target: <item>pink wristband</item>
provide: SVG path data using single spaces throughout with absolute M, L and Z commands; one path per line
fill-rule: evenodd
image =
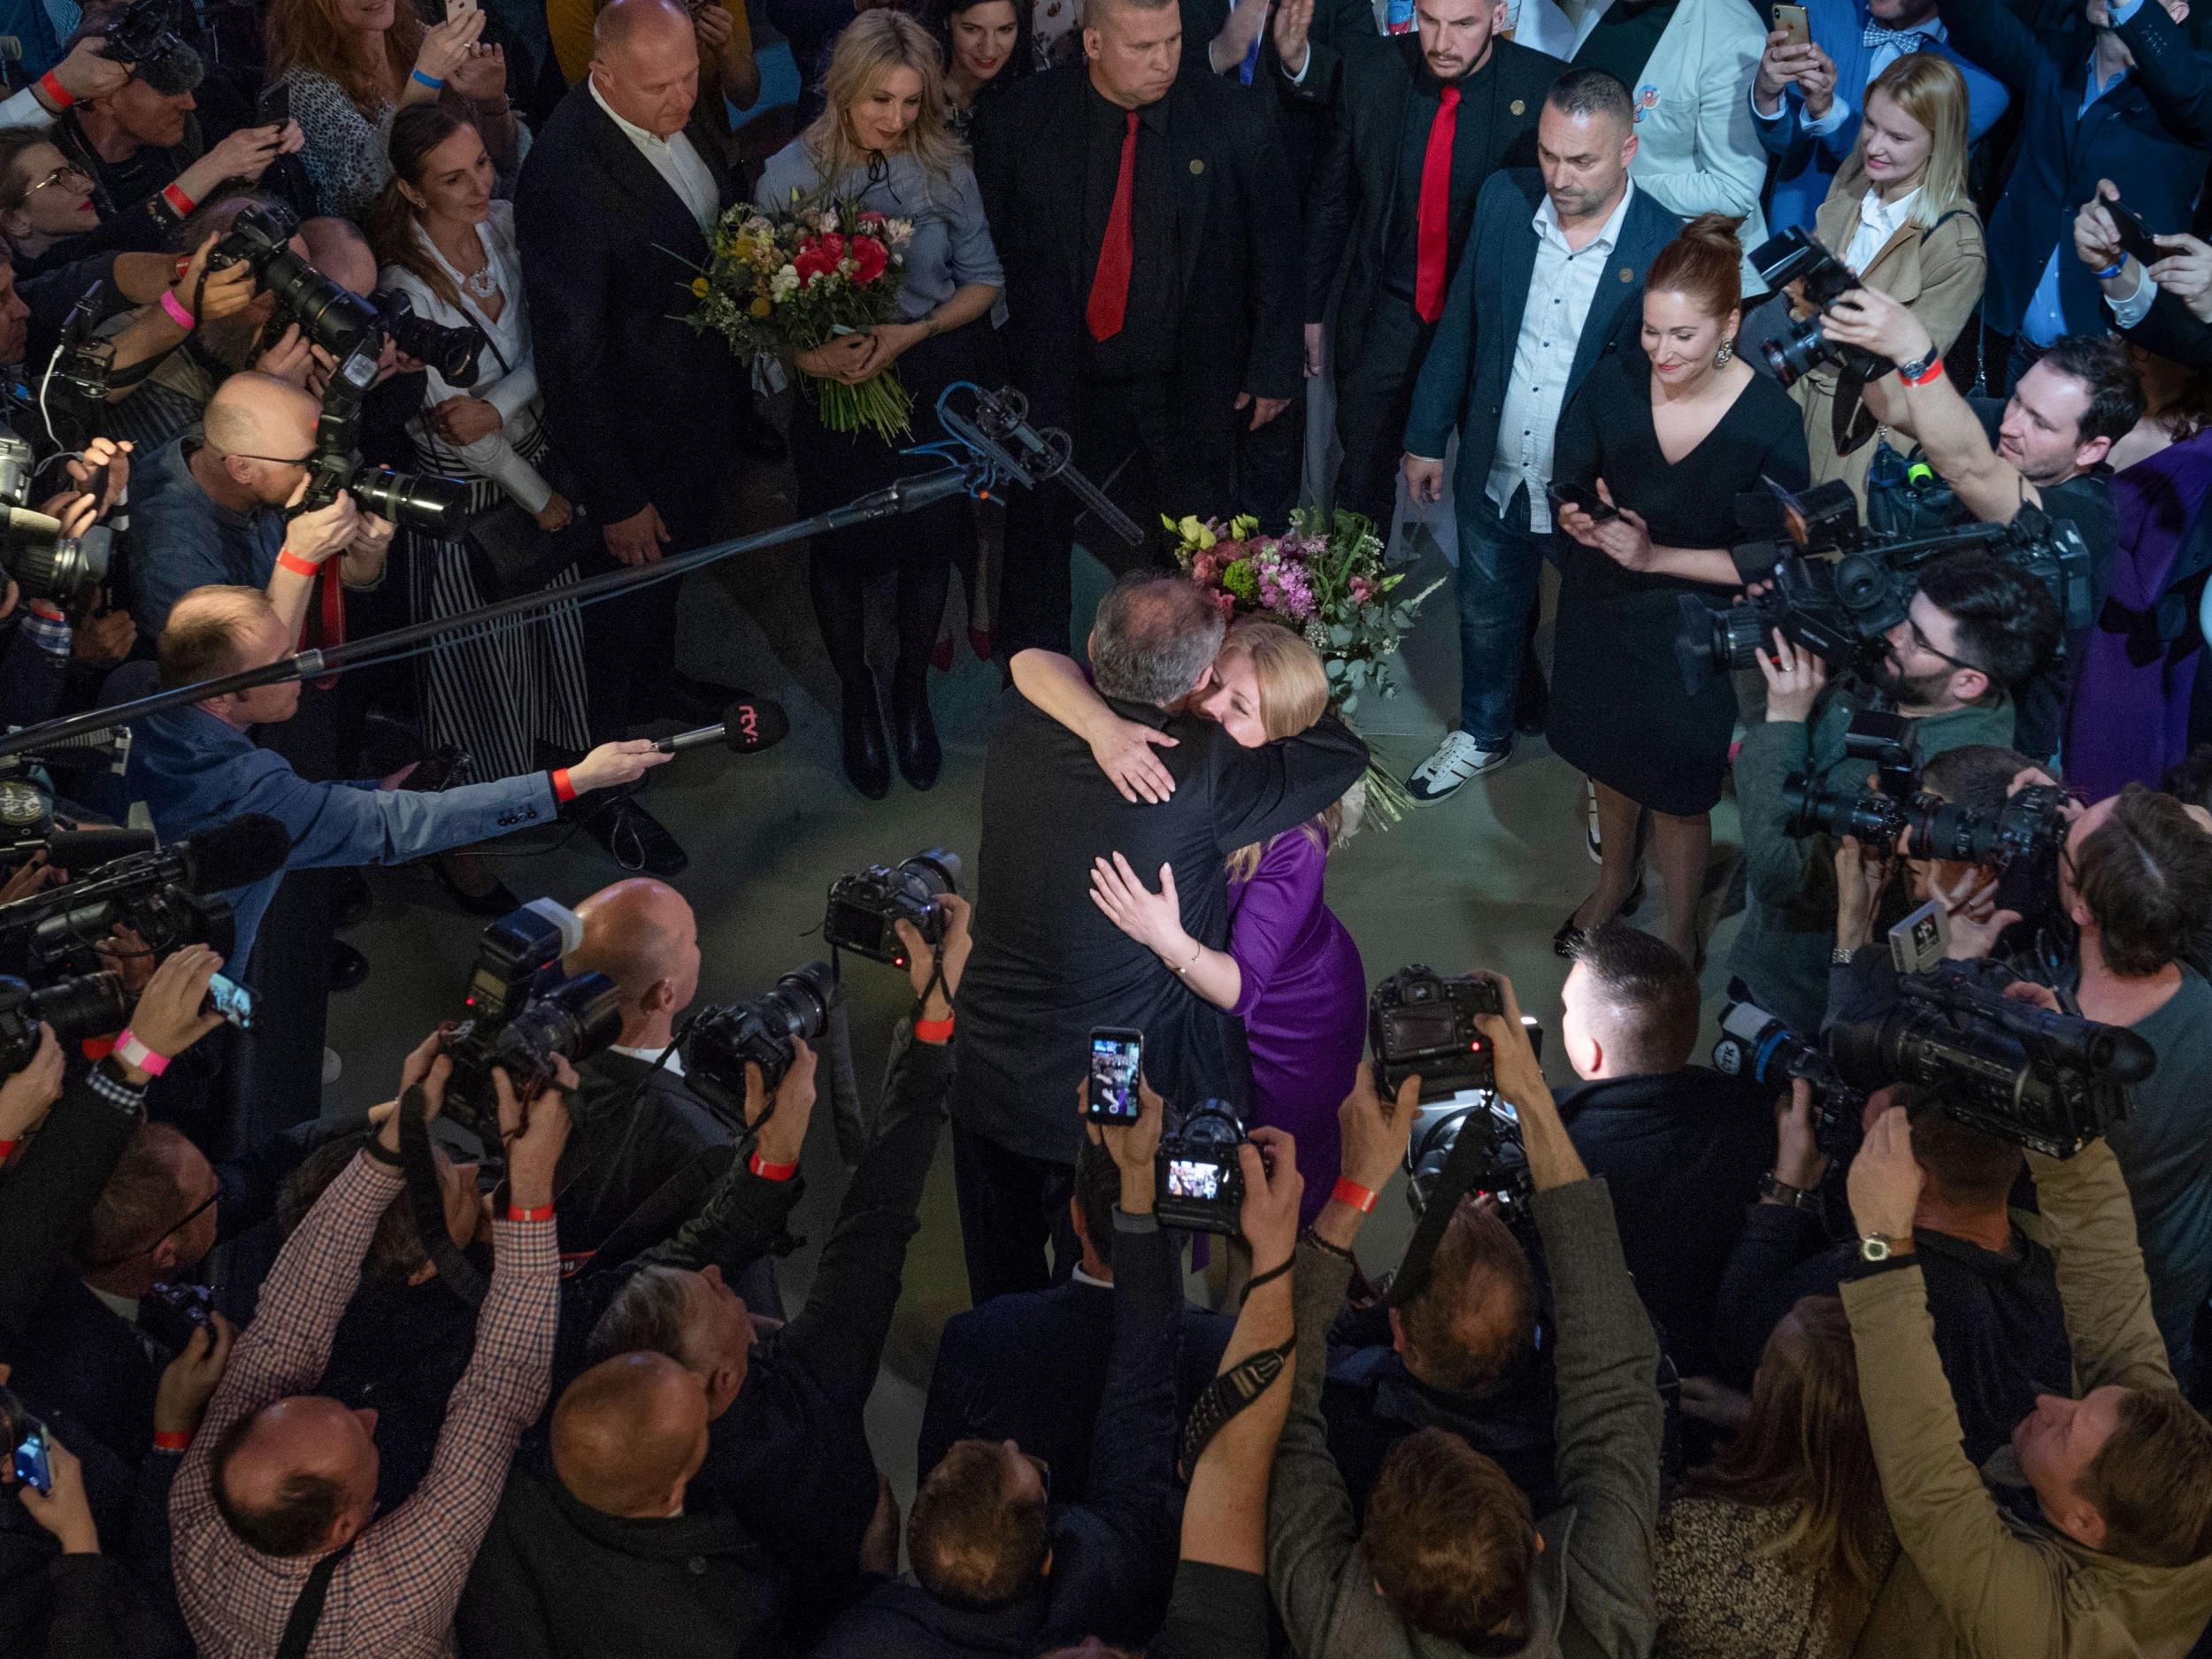
M 196 326 L 196 319 L 180 303 L 173 291 L 165 290 L 160 298 L 159 307 L 170 319 L 181 328 L 189 331 Z
M 117 1041 L 112 1054 L 123 1064 L 145 1072 L 151 1077 L 159 1077 L 170 1065 L 170 1057 L 152 1052 L 130 1029 L 126 1029 Z

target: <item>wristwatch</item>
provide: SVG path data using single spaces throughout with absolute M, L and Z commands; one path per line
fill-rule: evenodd
M 1899 365 L 1897 372 L 1901 380 L 1909 384 L 1922 384 L 1932 377 L 1932 372 L 1940 362 L 1941 353 L 1940 349 L 1932 344 L 1928 352 L 1922 357 L 1912 362 Z
M 1878 1263 L 1889 1261 L 1899 1253 L 1897 1246 L 1909 1244 L 1909 1238 L 1894 1238 L 1877 1233 L 1862 1235 L 1859 1245 L 1859 1256 L 1862 1262 L 1868 1263 Z
M 1850 965 L 1855 955 L 1855 948 L 1843 945 L 1839 943 L 1832 948 L 1830 961 L 1832 966 Z
M 1817 1191 L 1801 1188 L 1780 1180 L 1770 1170 L 1762 1179 L 1759 1187 L 1759 1196 L 1802 1210 L 1817 1213 L 1821 1207 Z

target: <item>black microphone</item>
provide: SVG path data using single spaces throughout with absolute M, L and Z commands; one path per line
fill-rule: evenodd
M 197 832 L 166 849 L 137 853 L 104 864 L 78 879 L 0 907 L 0 934 L 38 926 L 57 916 L 69 915 L 73 932 L 90 927 L 93 913 L 109 902 L 173 885 L 197 894 L 210 894 L 250 885 L 281 871 L 292 841 L 280 822 L 265 815 L 250 814 Z
M 718 724 L 677 733 L 655 742 L 657 751 L 672 755 L 718 741 L 737 754 L 758 754 L 780 741 L 789 733 L 789 716 L 779 703 L 766 698 L 749 698 L 729 705 Z

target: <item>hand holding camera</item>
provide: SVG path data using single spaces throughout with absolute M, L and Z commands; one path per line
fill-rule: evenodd
M 23 1140 L 41 1125 L 59 1096 L 64 1080 L 64 1062 L 60 1045 L 50 1025 L 41 1028 L 36 1051 L 30 1064 L 0 1082 L 0 1141 L 12 1142 Z
M 941 1020 L 951 1017 L 953 1001 L 972 946 L 971 929 L 972 908 L 967 900 L 948 890 L 934 896 L 933 904 L 941 918 L 938 942 L 933 944 L 923 930 L 903 916 L 893 920 L 893 931 L 905 950 L 910 979 L 918 998 L 927 998 L 919 1018 L 928 1020 Z M 942 964 L 941 982 L 932 988 L 941 953 Z
M 1836 941 L 1838 947 L 1853 950 L 1871 942 L 1872 923 L 1881 893 L 1890 879 L 1891 866 L 1888 847 L 1868 848 L 1855 835 L 1845 835 L 1838 845 L 1834 858 L 1838 893 Z
M 1832 343 L 1859 348 L 1893 364 L 1916 363 L 1928 356 L 1934 347 L 1926 328 L 1906 306 L 1879 289 L 1859 284 L 1833 299 L 1824 309 L 1824 334 Z
M 791 1038 L 792 1060 L 776 1084 L 772 1105 L 760 1066 L 751 1060 L 744 1064 L 745 1091 L 742 1110 L 745 1125 L 757 1134 L 756 1148 L 761 1163 L 775 1166 L 798 1164 L 817 1094 L 818 1057 L 814 1048 L 802 1038 Z
M 491 1074 L 496 1102 L 499 1136 L 505 1149 L 510 1205 L 522 1209 L 543 1208 L 553 1202 L 556 1169 L 572 1125 L 566 1104 L 568 1092 L 578 1086 L 578 1077 L 565 1055 L 552 1056 L 551 1080 L 525 1105 L 503 1067 L 494 1067 Z
M 1255 1277 L 1288 1260 L 1295 1248 L 1304 1181 L 1296 1164 L 1294 1138 L 1288 1133 L 1269 1125 L 1252 1129 L 1248 1143 L 1239 1148 L 1237 1155 L 1242 1175 L 1243 1196 L 1240 1212 L 1240 1229 L 1251 1251 Z
M 1801 724 L 1809 720 L 1828 679 L 1827 664 L 1810 650 L 1801 651 L 1777 629 L 1772 634 L 1773 653 L 1760 652 L 1755 659 L 1768 687 L 1767 721 Z
M 327 505 L 298 512 L 288 519 L 285 537 L 285 549 L 298 558 L 318 565 L 349 549 L 363 528 L 364 518 L 349 491 L 342 489 Z M 310 480 L 303 477 L 287 503 L 288 511 L 297 507 L 307 494 Z
M 219 1313 L 210 1312 L 207 1323 L 196 1326 L 185 1344 L 164 1369 L 157 1387 L 152 1422 L 156 1432 L 191 1434 L 196 1432 L 210 1400 L 223 1377 L 236 1333 L 234 1325 Z
M 1405 1077 L 1393 1098 L 1386 1102 L 1377 1091 L 1373 1066 L 1357 1067 L 1353 1087 L 1339 1109 L 1340 1143 L 1340 1171 L 1342 1178 L 1373 1193 L 1380 1193 L 1402 1163 L 1418 1111 L 1419 1076 Z
M 1847 1177 L 1847 1193 L 1854 1223 L 1862 1237 L 1878 1235 L 1893 1241 L 1892 1253 L 1910 1248 L 1914 1217 L 1924 1177 L 1912 1153 L 1911 1132 L 1907 1112 L 1901 1107 L 1890 1107 L 1873 1123 L 1852 1162 Z
M 434 1120 L 443 1109 L 446 1086 L 452 1071 L 452 1061 L 445 1051 L 449 1031 L 442 1025 L 430 1033 L 403 1062 L 400 1081 L 393 1110 L 382 1118 L 378 1130 L 378 1142 L 388 1153 L 397 1154 L 400 1148 L 399 1114 L 396 1104 L 419 1084 L 422 1089 L 425 1123 Z
M 211 979 L 222 964 L 222 957 L 204 944 L 190 944 L 173 952 L 157 967 L 131 1015 L 131 1032 L 154 1054 L 173 1059 L 223 1022 L 220 1014 L 207 1010 Z
M 1088 1079 L 1078 1086 L 1079 1112 L 1083 1113 L 1086 1133 L 1093 1144 L 1104 1147 L 1121 1176 L 1120 1208 L 1129 1215 L 1150 1214 L 1154 1210 L 1156 1187 L 1156 1156 L 1161 1142 L 1164 1112 L 1164 1102 L 1140 1074 L 1137 1084 L 1139 1109 L 1135 1120 L 1124 1125 L 1110 1125 L 1100 1123 L 1090 1112 Z
M 1797 1077 L 1791 1081 L 1789 1093 L 1778 1100 L 1776 1107 L 1777 1153 L 1774 1171 L 1776 1179 L 1805 1194 L 1816 1189 L 1826 1173 L 1829 1159 L 1819 1145 L 1815 1110 L 1815 1087 L 1809 1080 Z
M 52 72 L 58 83 L 79 104 L 119 89 L 131 78 L 132 65 L 107 55 L 105 35 L 95 32 L 80 40 Z

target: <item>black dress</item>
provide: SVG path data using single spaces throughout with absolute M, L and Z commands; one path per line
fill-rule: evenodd
M 1707 812 L 1718 801 L 1735 710 L 1733 689 L 1726 676 L 1713 676 L 1694 695 L 1685 691 L 1673 646 L 1680 628 L 1679 595 L 1692 594 L 1717 609 L 1733 599 L 1734 589 L 1631 571 L 1562 533 L 1555 537 L 1562 573 L 1548 736 L 1555 752 L 1597 781 L 1648 808 L 1680 817 Z M 1654 544 L 1698 549 L 1726 548 L 1742 538 L 1734 520 L 1735 497 L 1760 488 L 1763 475 L 1789 488 L 1802 488 L 1809 477 L 1801 414 L 1778 384 L 1755 374 L 1710 433 L 1679 462 L 1669 463 L 1661 450 L 1652 417 L 1647 360 L 1640 350 L 1601 361 L 1560 421 L 1553 474 L 1559 482 L 1591 488 L 1602 476 L 1614 500 L 1644 518 Z

